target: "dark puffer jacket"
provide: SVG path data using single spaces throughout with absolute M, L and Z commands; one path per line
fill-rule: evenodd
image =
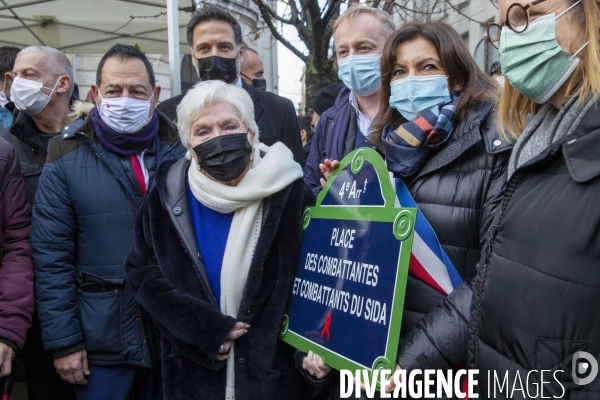
M 252 260 L 238 314 L 235 319 L 221 313 L 217 300 L 211 290 L 201 256 L 198 250 L 185 192 L 185 181 L 190 164 L 189 160 L 182 159 L 171 166 L 166 165 L 159 170 L 155 190 L 151 191 L 136 221 L 134 246 L 127 260 L 125 267 L 137 299 L 160 329 L 161 357 L 165 399 L 221 399 L 225 398 L 226 362 L 217 361 L 218 350 L 237 320 L 252 325 L 247 333 L 235 341 L 235 363 L 236 400 L 298 399 L 310 399 L 311 389 L 294 366 L 294 349 L 278 339 L 279 329 L 293 278 L 301 232 L 301 215 L 305 206 L 315 201 L 311 192 L 298 180 L 265 200 L 263 223 Z
M 129 159 L 107 151 L 99 142 L 89 115 L 84 125 L 75 132 L 67 132 L 50 140 L 47 163 L 42 173 L 33 208 L 31 241 L 36 271 L 36 297 L 45 348 L 54 352 L 55 358 L 85 348 L 91 365 L 116 365 L 125 364 L 148 366 L 158 357 L 152 355 L 146 343 L 148 333 L 139 306 L 135 300 L 130 285 L 125 279 L 123 264 L 132 244 L 134 220 L 143 199 L 135 180 Z M 175 128 L 167 117 L 159 113 L 159 142 L 155 141 L 143 155 L 152 183 L 155 171 L 160 163 L 181 158 L 184 153 Z
M 422 212 L 433 228 L 441 244 L 456 268 L 460 276 L 465 280 L 472 279 L 475 275 L 475 268 L 497 208 L 503 195 L 506 184 L 506 169 L 513 143 L 501 140 L 495 125 L 494 116 L 490 115 L 493 104 L 483 104 L 467 114 L 455 128 L 447 144 L 427 161 L 422 168 L 410 182 L 406 182 L 410 192 Z M 406 291 L 401 331 L 401 337 L 412 336 L 411 330 L 425 322 L 420 320 L 445 299 L 445 295 L 413 276 L 409 274 Z M 336 398 L 339 385 L 335 382 L 332 386 L 332 398 Z M 404 369 L 413 365 L 404 365 L 408 360 L 400 358 L 399 363 Z M 466 354 L 466 332 L 462 348 L 462 354 Z M 421 358 L 425 365 L 415 368 L 427 368 L 426 359 Z M 301 368 L 301 357 L 296 364 Z M 379 151 L 384 151 L 379 145 L 375 144 Z M 460 285 L 453 293 L 462 290 Z
M 480 257 L 480 251 L 486 239 L 487 232 L 504 191 L 506 183 L 506 167 L 513 144 L 500 139 L 495 124 L 494 118 L 491 114 L 492 104 L 483 104 L 469 112 L 456 126 L 448 143 L 429 159 L 417 174 L 406 185 L 422 213 L 431 225 L 443 247 L 463 280 L 473 279 L 476 271 L 475 266 Z M 409 274 L 402 325 L 402 334 L 409 332 L 422 317 L 434 308 L 445 296 Z
M 572 378 L 572 358 L 579 351 L 589 352 L 596 360 L 600 359 L 600 326 L 597 321 L 600 310 L 600 176 L 600 119 L 597 102 L 586 114 L 574 133 L 560 140 L 520 168 L 509 181 L 506 193 L 492 226 L 471 292 L 469 285 L 465 285 L 451 294 L 442 306 L 434 310 L 401 347 L 401 365 L 418 366 L 417 358 L 424 355 L 434 368 L 447 368 L 449 362 L 453 364 L 467 361 L 463 350 L 468 336 L 469 350 L 468 367 L 479 369 L 480 398 L 492 398 L 488 392 L 488 370 L 491 375 L 490 388 L 494 383 L 494 371 L 502 382 L 507 373 L 508 388 L 512 388 L 518 373 L 532 397 L 541 381 L 540 370 L 550 370 L 544 374 L 544 395 L 571 399 L 596 398 L 600 390 L 600 378 L 582 386 L 576 385 Z M 506 389 L 501 393 L 497 387 L 496 398 L 509 398 Z M 515 390 L 513 398 L 522 398 L 522 392 Z M 531 374 L 527 388 L 526 375 L 533 370 L 539 371 Z
M 21 170 L 15 149 L 5 139 L 0 138 L 0 305 L 0 342 L 12 346 L 16 354 L 23 346 L 27 331 L 31 325 L 34 305 L 33 282 L 33 267 L 30 250 L 29 235 L 31 221 L 30 214 L 30 206 L 26 198 Z

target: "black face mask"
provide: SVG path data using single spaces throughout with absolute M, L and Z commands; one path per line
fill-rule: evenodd
M 201 81 L 214 80 L 220 80 L 231 85 L 237 78 L 237 58 L 226 58 L 218 56 L 211 56 L 208 57 L 197 59 L 199 76 Z
M 252 82 L 252 86 L 260 90 L 265 90 L 266 92 L 267 86 L 266 79 L 253 79 Z
M 194 147 L 194 151 L 201 169 L 217 180 L 225 182 L 234 180 L 242 174 L 248 165 L 252 151 L 252 147 L 248 140 L 248 133 L 238 133 L 218 136 Z

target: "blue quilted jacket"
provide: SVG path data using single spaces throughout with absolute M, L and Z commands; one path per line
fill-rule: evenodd
M 67 127 L 60 136 L 52 139 L 48 147 L 48 158 L 42 173 L 33 208 L 31 239 L 36 275 L 36 297 L 45 348 L 54 352 L 55 358 L 86 348 L 89 364 L 106 366 L 126 364 L 149 367 L 156 359 L 155 351 L 146 345 L 153 342 L 142 311 L 134 298 L 130 284 L 126 281 L 123 264 L 132 244 L 134 220 L 143 199 L 128 158 L 119 156 L 105 149 L 98 141 L 89 117 L 76 129 L 72 126 Z M 158 166 L 165 162 L 183 157 L 185 151 L 180 142 L 175 128 L 167 117 L 159 113 L 159 136 L 144 154 L 144 160 L 149 172 L 151 185 Z

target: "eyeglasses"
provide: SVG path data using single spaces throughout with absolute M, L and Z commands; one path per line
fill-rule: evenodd
M 524 5 L 517 3 L 513 4 L 508 8 L 505 22 L 502 25 L 495 23 L 490 24 L 487 31 L 489 41 L 494 47 L 499 48 L 499 44 L 502 30 L 504 26 L 505 26 L 517 33 L 522 33 L 526 31 L 530 23 L 529 9 L 533 6 L 541 3 L 547 0 L 536 0 L 528 4 Z

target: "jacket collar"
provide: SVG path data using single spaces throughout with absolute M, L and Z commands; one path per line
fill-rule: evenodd
M 32 117 L 23 112 L 19 111 L 14 105 L 13 103 L 10 103 L 14 109 L 13 114 L 15 121 L 10 128 L 10 133 L 17 137 L 20 140 L 31 145 L 37 146 L 43 153 L 45 156 L 47 153 L 47 149 L 43 147 L 42 141 L 37 134 L 38 130 Z M 76 121 L 68 125 L 73 127 L 73 132 L 82 125 L 79 121 L 78 123 L 79 117 L 75 117 Z M 70 101 L 70 107 L 72 107 L 79 102 L 79 98 L 72 94 Z M 65 132 L 63 128 L 63 136 Z
M 345 86 L 344 86 L 339 93 L 337 97 L 333 107 L 332 107 L 335 111 L 333 114 L 333 116 L 337 115 L 341 108 L 342 108 L 347 104 L 350 102 L 350 97 L 351 91 Z
M 484 103 L 477 106 L 466 115 L 459 123 L 456 127 L 448 143 L 434 156 L 428 161 L 415 177 L 414 180 L 426 174 L 439 169 L 449 164 L 458 158 L 471 147 L 483 139 L 486 146 L 486 151 L 490 154 L 495 154 L 513 149 L 514 141 L 508 141 L 501 139 L 496 128 L 494 119 L 491 115 L 493 108 L 493 103 Z
M 574 181 L 581 183 L 585 182 L 600 176 L 600 116 L 598 113 L 598 107 L 600 107 L 600 97 L 593 106 L 589 109 L 572 135 L 568 136 L 562 147 L 562 151 L 569 173 Z
M 16 137 L 21 141 L 34 146 L 43 152 L 44 156 L 47 151 L 43 147 L 42 142 L 37 133 L 38 130 L 32 117 L 28 115 L 23 112 L 19 112 L 17 116 L 15 121 L 10 128 L 10 133 Z
M 216 299 L 211 289 L 204 265 L 195 238 L 195 233 L 188 205 L 185 187 L 186 175 L 191 161 L 184 157 L 168 167 L 162 168 L 158 171 L 156 178 L 157 185 L 162 202 L 179 234 L 185 247 L 190 255 L 204 283 L 203 288 L 207 294 L 208 298 L 214 299 L 213 303 L 218 306 L 218 299 Z
M 90 114 L 87 114 L 84 123 L 80 125 L 78 129 L 68 129 L 63 131 L 62 136 L 63 141 L 69 139 L 75 136 L 79 138 L 92 149 L 97 156 L 104 161 L 104 162 L 114 175 L 122 184 L 136 207 L 139 206 L 136 194 L 124 168 L 119 156 L 105 149 L 100 143 L 96 135 Z M 163 143 L 169 146 L 167 150 L 160 155 L 163 160 L 163 155 L 173 149 L 178 142 L 178 134 L 176 129 L 172 122 L 164 114 L 157 110 L 159 121 L 159 137 Z M 158 165 L 161 160 L 157 160 Z

